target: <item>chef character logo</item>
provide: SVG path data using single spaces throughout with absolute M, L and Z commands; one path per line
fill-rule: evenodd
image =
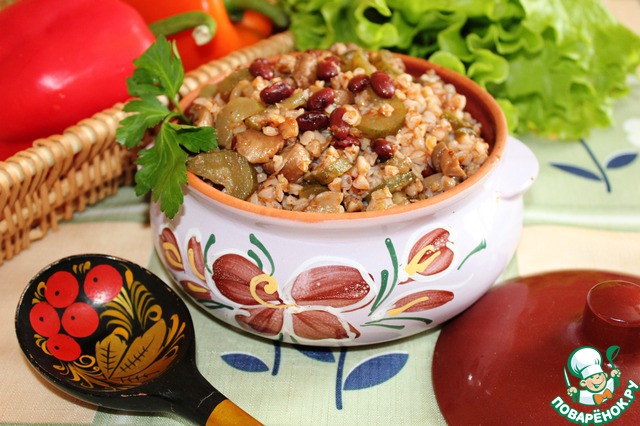
M 573 351 L 569 357 L 564 372 L 566 392 L 573 402 L 566 402 L 564 397 L 558 395 L 549 403 L 559 416 L 572 423 L 583 426 L 600 426 L 617 420 L 627 412 L 637 398 L 636 393 L 640 393 L 640 385 L 629 378 L 621 387 L 621 371 L 615 366 L 614 361 L 620 351 L 620 346 L 610 346 L 604 354 L 606 365 L 603 361 L 603 357 L 597 349 L 589 346 L 583 346 Z M 570 381 L 570 375 L 575 376 Z M 580 408 L 575 403 L 581 404 Z
M 613 360 L 617 355 L 619 350 L 619 346 L 612 346 L 607 349 L 606 356 L 612 368 L 609 374 L 603 370 L 603 360 L 599 351 L 592 347 L 584 346 L 573 351 L 568 360 L 567 365 L 569 372 L 574 376 L 579 379 L 579 388 L 571 384 L 565 368 L 565 380 L 567 387 L 567 394 L 571 397 L 573 401 L 583 405 L 594 406 L 598 406 L 608 400 L 613 398 L 615 391 L 620 385 L 620 381 L 621 371 L 613 364 Z

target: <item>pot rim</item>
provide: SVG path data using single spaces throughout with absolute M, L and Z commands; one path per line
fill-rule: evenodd
M 447 83 L 453 84 L 458 92 L 467 98 L 466 111 L 470 106 L 478 111 L 471 114 L 475 119 L 480 111 L 485 120 L 483 124 L 483 136 L 491 145 L 490 153 L 484 164 L 470 177 L 453 188 L 433 197 L 403 206 L 397 206 L 390 209 L 365 212 L 335 213 L 325 213 L 290 211 L 255 204 L 231 196 L 209 185 L 193 173 L 187 171 L 188 191 L 196 191 L 205 199 L 220 203 L 227 207 L 252 215 L 305 223 L 355 221 L 385 217 L 394 218 L 407 213 L 429 208 L 438 204 L 446 205 L 455 200 L 466 196 L 500 163 L 508 138 L 508 127 L 504 113 L 493 96 L 471 79 L 450 69 L 423 59 L 400 54 L 394 54 L 404 61 L 408 72 L 422 72 L 432 69 Z M 201 89 L 205 84 L 183 99 L 184 106 L 190 104 L 198 95 Z M 219 76 L 211 81 L 220 80 Z M 487 138 L 487 134 L 493 137 Z

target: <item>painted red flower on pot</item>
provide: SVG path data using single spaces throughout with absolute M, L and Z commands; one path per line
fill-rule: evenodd
M 213 296 L 209 288 L 204 285 L 205 281 L 205 264 L 202 247 L 199 239 L 195 236 L 191 236 L 187 242 L 186 254 L 185 258 L 191 271 L 201 282 L 195 282 L 191 280 L 180 280 L 179 282 L 185 291 L 198 300 L 213 301 Z M 160 234 L 159 239 L 160 253 L 164 257 L 166 265 L 176 271 L 185 271 L 185 266 L 176 236 L 170 228 L 164 228 Z
M 395 302 L 391 308 L 386 312 L 389 316 L 394 317 L 404 313 L 413 313 L 433 309 L 441 306 L 449 302 L 454 299 L 454 293 L 450 291 L 440 290 L 424 290 L 403 297 Z
M 169 228 L 164 228 L 160 234 L 159 238 L 160 246 L 160 253 L 164 256 L 167 266 L 176 271 L 183 271 L 184 269 L 183 261 L 178 244 L 178 243 L 174 234 Z
M 373 296 L 369 282 L 357 268 L 346 265 L 320 265 L 306 270 L 295 277 L 291 283 L 281 289 L 273 276 L 265 273 L 254 263 L 238 254 L 224 254 L 212 264 L 212 276 L 215 286 L 224 297 L 240 306 L 243 312 L 234 316 L 240 326 L 263 335 L 274 336 L 282 332 L 293 340 L 353 339 L 360 335 L 359 331 L 345 320 L 342 314 L 362 308 L 368 304 Z
M 172 269 L 176 271 L 184 271 L 185 267 L 183 258 L 175 235 L 170 228 L 164 228 L 160 234 L 159 239 L 161 253 L 164 257 L 167 265 Z M 199 240 L 196 236 L 191 236 L 187 242 L 186 253 L 186 260 L 191 270 L 200 280 L 205 281 L 205 266 L 201 244 Z
M 408 262 L 404 268 L 404 272 L 410 277 L 399 284 L 405 284 L 411 282 L 420 278 L 435 275 L 447 269 L 452 263 L 454 256 L 454 252 L 452 249 L 452 244 L 449 231 L 442 228 L 437 228 L 422 236 L 413 246 L 408 257 Z

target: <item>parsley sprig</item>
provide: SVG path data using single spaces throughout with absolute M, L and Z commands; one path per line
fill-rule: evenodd
M 159 129 L 153 145 L 139 151 L 136 162 L 140 167 L 135 176 L 135 190 L 138 197 L 151 191 L 154 202 L 159 200 L 161 209 L 170 220 L 177 214 L 183 201 L 182 185 L 187 184 L 187 175 L 186 164 L 189 154 L 213 149 L 217 147 L 216 131 L 211 127 L 193 127 L 179 105 L 179 90 L 184 80 L 184 69 L 175 45 L 161 36 L 133 63 L 136 67 L 132 76 L 127 79 L 128 93 L 137 99 L 128 102 L 124 108 L 125 112 L 133 113 L 122 120 L 116 132 L 116 140 L 132 149 L 140 144 L 147 130 L 159 125 Z M 158 96 L 165 96 L 168 100 L 168 107 L 159 100 Z

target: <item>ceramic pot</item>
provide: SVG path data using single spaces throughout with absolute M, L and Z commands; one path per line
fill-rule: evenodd
M 416 74 L 432 68 L 467 97 L 467 110 L 482 124 L 483 136 L 491 145 L 490 157 L 474 175 L 449 191 L 424 201 L 383 211 L 339 214 L 284 211 L 252 204 L 232 197 L 208 185 L 194 175 L 189 175 L 182 210 L 171 220 L 167 220 L 156 203 L 151 206 L 151 222 L 155 247 L 171 275 L 189 296 L 215 317 L 233 326 L 266 338 L 316 346 L 347 346 L 379 343 L 406 337 L 436 326 L 460 313 L 483 295 L 503 271 L 516 249 L 522 225 L 523 195 L 537 175 L 538 164 L 534 155 L 522 142 L 508 136 L 504 115 L 493 98 L 469 79 L 423 60 L 403 57 L 409 72 Z

